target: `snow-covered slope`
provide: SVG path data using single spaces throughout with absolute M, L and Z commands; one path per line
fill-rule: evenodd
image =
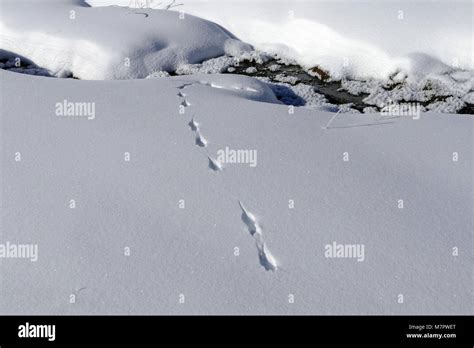
M 0 257 L 0 313 L 136 313 L 140 314 L 277 313 L 333 314 L 374 313 L 390 314 L 472 313 L 472 193 L 473 117 L 423 113 L 419 119 L 373 115 L 337 115 L 300 108 L 293 110 L 275 102 L 264 85 L 238 76 L 195 76 L 125 81 L 83 81 L 37 77 L 0 71 L 1 159 L 1 242 L 38 244 L 38 261 Z M 363 258 L 329 258 L 326 248 L 334 243 L 364 246 Z M 94 103 L 94 117 L 57 115 L 58 103 Z M 220 150 L 251 150 L 253 161 L 238 164 L 218 162 Z
M 0 5 L 1 12 L 0 27 L 0 48 L 33 61 L 37 65 L 50 71 L 52 75 L 61 76 L 72 75 L 81 79 L 118 79 L 143 78 L 156 71 L 165 70 L 175 70 L 179 64 L 200 62 L 207 59 L 222 55 L 227 51 L 234 51 L 246 48 L 232 34 L 214 23 L 189 15 L 183 21 L 177 12 L 145 9 L 135 10 L 116 6 L 92 8 L 81 1 L 21 1 L 1 0 Z

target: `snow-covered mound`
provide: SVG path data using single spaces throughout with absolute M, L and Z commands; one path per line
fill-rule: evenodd
M 266 93 L 261 87 L 237 76 L 193 76 L 120 81 L 89 81 L 47 78 L 0 71 L 1 175 L 2 182 L 0 243 L 37 244 L 37 259 L 0 258 L 0 314 L 363 314 L 472 314 L 472 116 L 420 113 L 417 117 L 369 115 L 340 115 L 297 107 L 292 114 L 286 105 L 247 100 L 253 89 Z
M 238 75 L 220 75 L 198 74 L 199 75 L 183 76 L 180 79 L 184 81 L 189 81 L 191 85 L 200 85 L 225 91 L 225 95 L 233 95 L 242 98 L 261 102 L 281 104 L 280 103 L 271 88 L 265 83 L 250 77 Z
M 186 12 L 215 22 L 225 27 L 241 39 L 261 49 L 295 61 L 307 68 L 318 66 L 329 72 L 331 76 L 338 79 L 342 77 L 362 79 L 371 78 L 385 79 L 401 70 L 407 73 L 415 79 L 422 74 L 439 72 L 439 64 L 425 66 L 427 56 L 452 68 L 474 69 L 474 62 L 472 58 L 472 1 L 438 1 L 428 3 L 424 1 L 290 1 L 266 1 L 210 0 L 205 2 L 198 0 L 181 0 L 173 10 Z M 94 6 L 110 5 L 162 7 L 167 1 L 121 0 L 87 0 Z
M 49 70 L 51 74 L 57 76 L 72 75 L 81 79 L 120 79 L 143 78 L 159 70 L 175 70 L 180 64 L 195 63 L 230 52 L 238 52 L 246 47 L 231 34 L 217 24 L 189 15 L 182 19 L 179 12 L 148 9 L 131 9 L 117 6 L 93 8 L 81 1 L 20 1 L 2 0 L 0 4 L 2 15 L 0 21 L 0 48 L 31 61 L 40 67 Z

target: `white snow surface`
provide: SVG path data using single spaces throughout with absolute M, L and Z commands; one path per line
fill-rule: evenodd
M 0 258 L 0 314 L 426 314 L 472 314 L 472 215 L 473 211 L 472 190 L 473 128 L 472 116 L 423 113 L 419 119 L 373 115 L 339 115 L 296 107 L 293 115 L 286 106 L 275 102 L 262 84 L 234 75 L 180 76 L 121 81 L 86 81 L 40 77 L 0 71 L 1 189 L 1 242 L 38 244 L 38 260 Z M 55 104 L 66 99 L 71 102 L 95 102 L 95 118 L 56 116 Z M 218 151 L 226 148 L 257 150 L 257 166 L 216 162 Z M 365 245 L 364 260 L 325 257 L 325 246 L 332 243 Z M 69 302 L 71 293 L 77 297 L 74 305 Z M 459 247 L 459 256 L 453 256 L 453 247 Z M 76 208 L 70 209 L 70 199 L 75 199 Z M 130 153 L 130 161 L 124 161 L 124 153 Z M 403 209 L 398 208 L 400 198 L 404 201 Z M 14 161 L 19 151 L 22 161 Z M 287 301 L 292 293 L 296 302 Z M 405 302 L 397 303 L 401 293 Z M 179 303 L 181 293 L 186 302 Z
M 72 75 L 81 79 L 124 79 L 143 78 L 158 71 L 174 71 L 180 64 L 195 63 L 218 56 L 223 56 L 226 52 L 237 54 L 250 48 L 242 43 L 226 30 L 214 23 L 189 15 L 184 20 L 179 18 L 179 12 L 150 9 L 132 9 L 114 6 L 92 8 L 82 1 L 22 1 L 1 0 L 0 5 L 0 49 L 28 59 L 40 67 L 50 71 L 51 75 L 60 76 Z
M 33 61 L 37 74 L 74 75 L 82 80 L 54 79 L 0 70 L 0 139 L 1 181 L 0 243 L 38 244 L 38 261 L 0 257 L 0 314 L 473 314 L 473 199 L 472 172 L 474 123 L 471 116 L 436 113 L 457 111 L 456 106 L 473 100 L 471 72 L 456 71 L 455 66 L 472 70 L 470 32 L 465 31 L 471 3 L 429 3 L 429 10 L 418 2 L 298 2 L 188 2 L 171 10 L 143 8 L 140 1 L 89 0 L 92 5 L 117 4 L 139 7 L 89 7 L 84 1 L 1 1 L 0 48 Z M 430 100 L 432 92 L 417 89 L 415 81 L 429 79 L 447 100 L 430 103 L 417 118 L 391 115 L 329 113 L 332 105 L 306 85 L 293 87 L 308 103 L 321 109 L 291 108 L 279 102 L 272 91 L 286 86 L 239 75 L 217 75 L 239 57 L 263 58 L 242 40 L 308 67 L 319 65 L 335 76 L 386 78 L 396 71 L 395 82 L 409 76 L 410 83 L 388 92 L 380 81 L 344 81 L 342 88 L 355 94 L 367 93 L 371 105 L 381 105 L 387 100 Z M 334 243 L 364 245 L 364 259 L 325 257 L 325 247 Z M 94 105 L 94 117 L 56 115 L 58 102 Z M 255 151 L 255 165 L 222 161 L 218 156 L 223 149 Z M 216 23 L 188 15 L 180 19 L 180 8 Z M 168 70 L 195 75 L 169 77 Z M 404 19 L 396 18 L 401 5 Z M 339 107 L 350 112 L 350 104 Z M 296 18 L 287 18 L 291 9 Z

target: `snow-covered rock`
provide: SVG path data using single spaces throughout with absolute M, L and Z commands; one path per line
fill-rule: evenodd
M 226 95 L 234 95 L 241 98 L 262 102 L 280 104 L 269 85 L 259 80 L 247 76 L 233 75 L 204 74 L 200 75 L 185 76 L 181 77 L 183 81 L 189 81 L 190 85 L 199 85 L 225 91 Z
M 1 0 L 0 5 L 2 15 L 0 19 L 0 48 L 30 60 L 40 67 L 49 70 L 51 74 L 57 76 L 72 75 L 81 79 L 119 79 L 144 78 L 157 71 L 167 71 L 174 70 L 181 64 L 194 63 L 225 54 L 241 54 L 250 47 L 242 43 L 226 30 L 214 23 L 189 15 L 184 16 L 174 11 L 147 9 L 131 9 L 117 6 L 101 7 L 90 7 L 83 1 L 21 1 Z

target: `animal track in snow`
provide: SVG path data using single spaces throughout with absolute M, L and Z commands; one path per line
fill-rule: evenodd
M 149 16 L 149 14 L 142 12 L 129 11 L 128 13 L 127 11 L 127 15 L 134 14 L 138 15 L 142 15 L 146 18 L 150 17 Z
M 199 129 L 199 124 L 195 121 L 194 116 L 191 121 L 188 124 L 193 132 L 195 133 L 195 144 L 201 147 L 207 147 L 208 142 L 201 133 Z
M 242 221 L 246 224 L 251 235 L 252 236 L 254 236 L 257 232 L 260 236 L 262 231 L 260 225 L 258 224 L 256 219 L 254 215 L 248 211 L 246 209 L 240 201 L 239 200 L 239 205 L 242 211 L 242 216 L 241 214 Z
M 258 252 L 259 260 L 260 264 L 264 267 L 266 271 L 275 271 L 278 269 L 276 260 L 266 246 L 266 245 L 259 234 L 255 237 L 256 241 L 256 244 Z
M 185 89 L 187 87 L 192 85 L 192 83 L 186 83 L 182 85 L 177 87 L 175 87 L 179 90 Z
M 195 134 L 195 143 L 197 146 L 206 148 L 208 144 L 208 140 L 202 135 L 199 128 L 200 124 L 195 120 L 194 116 L 188 124 L 191 129 Z M 188 84 L 184 84 L 175 88 L 179 89 L 178 90 L 177 96 L 184 99 L 180 102 L 180 107 L 188 107 L 191 105 L 186 98 L 187 94 L 181 91 L 188 86 L 192 86 L 192 82 Z M 208 154 L 208 159 L 209 163 L 208 164 L 209 168 L 215 171 L 221 171 L 223 168 L 222 164 L 217 160 L 213 158 Z
M 190 127 L 192 131 L 197 131 L 199 128 L 199 123 L 196 122 L 194 118 L 194 116 L 191 121 L 188 124 Z
M 180 105 L 185 106 L 183 107 L 187 107 L 191 105 L 185 98 L 181 103 Z
M 255 240 L 260 264 L 268 271 L 276 271 L 278 268 L 276 260 L 267 247 L 265 243 L 263 238 L 262 229 L 257 220 L 255 216 L 245 208 L 239 200 L 239 205 L 242 211 L 241 217 L 243 221 L 246 225 L 251 235 Z
M 195 140 L 195 144 L 201 147 L 206 147 L 208 142 L 201 134 L 199 130 L 200 129 L 196 129 L 195 133 L 196 137 Z
M 213 170 L 214 171 L 219 171 L 223 170 L 223 167 L 221 163 L 217 160 L 208 155 L 209 164 L 209 168 Z

